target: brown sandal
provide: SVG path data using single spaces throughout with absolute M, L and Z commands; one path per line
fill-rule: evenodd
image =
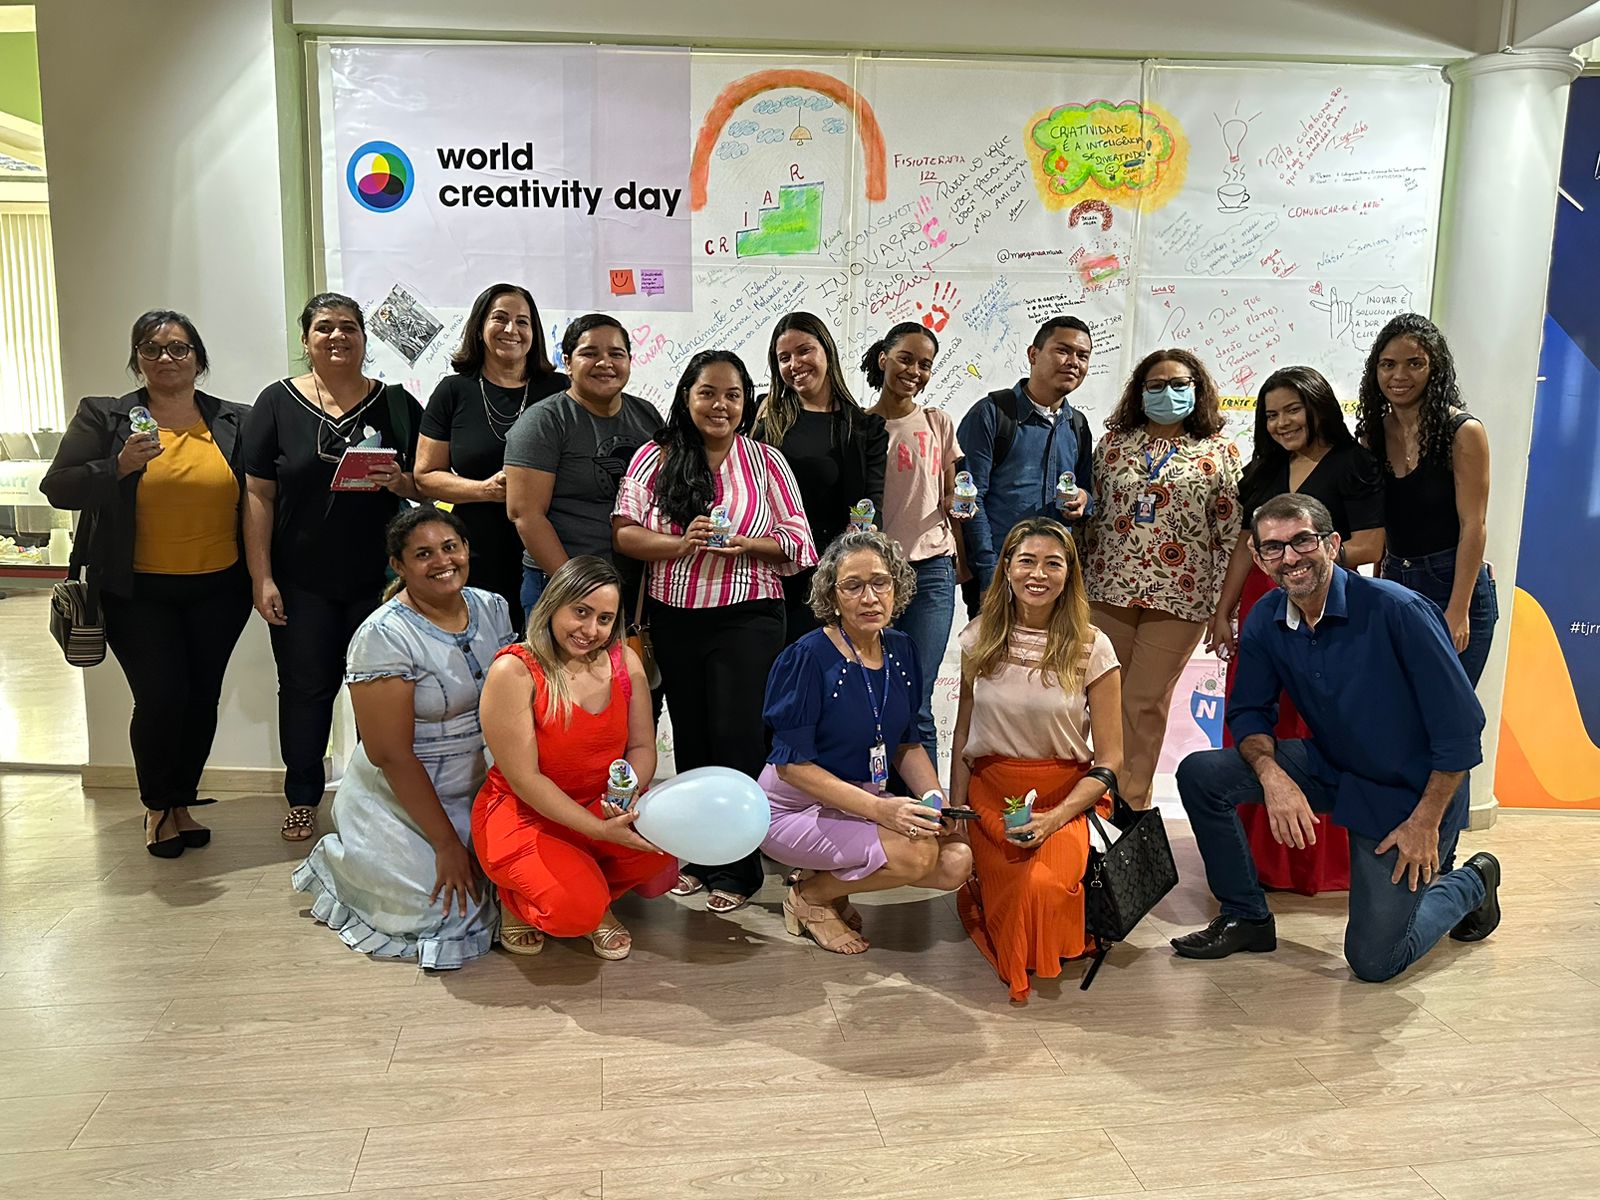
M 317 808 L 310 806 L 293 806 L 290 810 L 279 832 L 284 841 L 301 842 L 311 839 L 316 830 L 316 822 Z
M 830 952 L 847 955 L 860 954 L 870 947 L 864 938 L 847 926 L 837 910 L 831 905 L 815 905 L 802 900 L 796 887 L 788 893 L 782 904 L 786 931 L 795 936 L 808 936 L 821 948 Z M 853 943 L 858 945 L 859 949 L 845 949 Z M 836 927 L 837 932 L 828 930 L 830 925 Z
M 510 953 L 525 956 L 537 955 L 543 950 L 545 943 L 545 935 L 541 931 L 512 914 L 509 909 L 503 909 L 500 923 L 499 940 L 503 949 Z

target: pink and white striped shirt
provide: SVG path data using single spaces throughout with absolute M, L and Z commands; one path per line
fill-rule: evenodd
M 742 435 L 736 437 L 715 478 L 715 503 L 726 506 L 733 525 L 732 534 L 745 537 L 772 537 L 790 556 L 786 563 L 775 566 L 748 554 L 725 557 L 698 551 L 684 558 L 647 563 L 649 595 L 659 602 L 682 608 L 720 607 L 757 599 L 780 599 L 783 594 L 780 578 L 816 564 L 817 556 L 798 487 L 787 463 L 775 448 Z M 614 513 L 653 531 L 679 537 L 684 527 L 668 519 L 655 505 L 655 484 L 664 459 L 664 448 L 652 439 L 636 453 L 620 481 Z

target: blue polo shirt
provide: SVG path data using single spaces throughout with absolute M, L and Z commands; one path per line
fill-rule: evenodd
M 1288 693 L 1310 731 L 1314 773 L 1336 793 L 1333 821 L 1354 833 L 1380 840 L 1411 815 L 1433 771 L 1465 771 L 1480 763 L 1484 715 L 1449 638 L 1439 609 L 1430 600 L 1394 582 L 1370 579 L 1336 566 L 1323 614 L 1314 629 L 1302 621 L 1280 588 L 1254 605 L 1240 634 L 1237 675 L 1227 708 L 1227 722 L 1236 744 L 1254 734 L 1274 735 L 1280 690 Z M 1445 814 L 1440 832 L 1459 831 L 1466 823 L 1468 798 L 1463 787 Z

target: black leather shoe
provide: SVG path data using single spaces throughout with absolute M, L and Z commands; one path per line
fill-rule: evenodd
M 1481 904 L 1459 922 L 1449 935 L 1454 940 L 1465 942 L 1478 942 L 1491 934 L 1501 921 L 1501 911 L 1498 899 L 1498 889 L 1501 877 L 1501 867 L 1496 857 L 1488 852 L 1480 852 L 1473 855 L 1463 864 L 1463 868 L 1475 871 L 1483 881 L 1485 888 L 1485 897 Z
M 1276 949 L 1275 919 L 1269 915 L 1264 921 L 1252 921 L 1223 913 L 1214 919 L 1206 928 L 1171 940 L 1171 944 L 1179 956 L 1196 959 L 1220 959 L 1241 951 L 1257 953 L 1270 952 Z

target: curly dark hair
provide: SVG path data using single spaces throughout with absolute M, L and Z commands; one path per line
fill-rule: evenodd
M 735 433 L 747 434 L 756 420 L 756 406 L 753 399 L 753 381 L 742 359 L 731 350 L 704 350 L 691 357 L 675 389 L 664 427 L 653 438 L 663 448 L 662 461 L 655 483 L 655 506 L 671 521 L 685 528 L 695 517 L 707 514 L 715 500 L 715 481 L 706 456 L 703 436 L 693 421 L 687 400 L 705 367 L 727 363 L 737 371 L 744 394 L 744 405 Z
M 1157 363 L 1168 361 L 1181 363 L 1193 376 L 1196 396 L 1194 410 L 1184 421 L 1184 430 L 1190 437 L 1201 438 L 1210 436 L 1222 431 L 1224 425 L 1217 386 L 1204 365 L 1196 355 L 1182 348 L 1153 350 L 1134 367 L 1116 407 L 1106 421 L 1107 430 L 1125 432 L 1140 428 L 1146 421 L 1143 400 L 1143 388 L 1149 372 Z
M 1268 433 L 1266 399 L 1269 393 L 1286 388 L 1295 392 L 1305 406 L 1307 418 L 1307 445 L 1321 441 L 1332 450 L 1354 441 L 1333 388 L 1326 378 L 1313 367 L 1296 365 L 1278 369 L 1269 375 L 1259 390 L 1255 412 L 1252 456 L 1240 479 L 1239 492 L 1242 497 L 1249 497 L 1288 460 L 1288 453 Z
M 1452 409 L 1463 409 L 1454 361 L 1445 336 L 1431 320 L 1417 313 L 1403 313 L 1390 320 L 1379 333 L 1368 355 L 1359 389 L 1359 413 L 1355 433 L 1356 439 L 1366 446 L 1384 472 L 1393 474 L 1385 442 L 1384 417 L 1393 409 L 1377 382 L 1377 367 L 1385 349 L 1395 338 L 1408 337 L 1417 342 L 1429 360 L 1429 375 L 1419 403 L 1419 461 L 1433 458 L 1448 466 L 1452 458 L 1452 434 L 1450 419 Z
M 884 337 L 873 343 L 865 352 L 861 361 L 861 369 L 865 374 L 869 387 L 880 390 L 885 382 L 885 372 L 878 362 L 880 355 L 892 350 L 899 342 L 910 336 L 921 336 L 927 338 L 933 346 L 936 356 L 939 349 L 939 342 L 934 332 L 917 322 L 908 321 L 894 325 Z

